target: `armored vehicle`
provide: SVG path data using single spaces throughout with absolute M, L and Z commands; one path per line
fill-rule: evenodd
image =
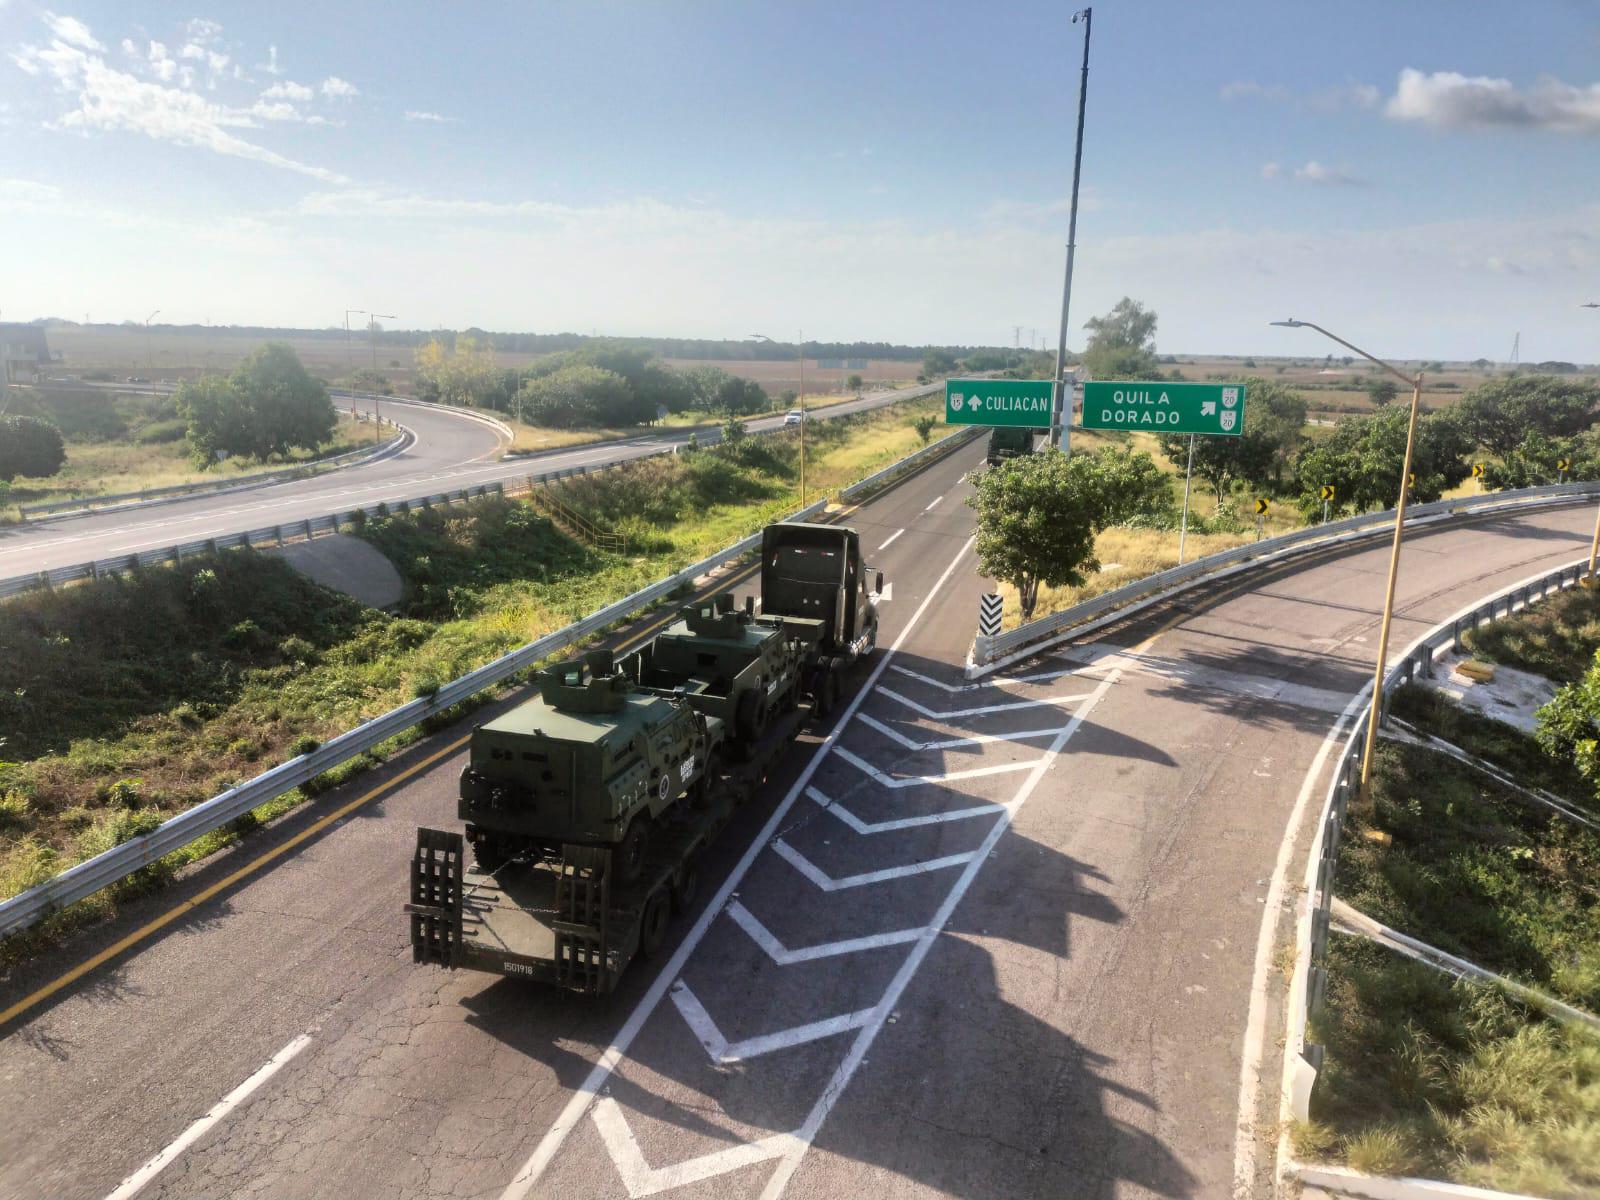
M 480 867 L 493 871 L 510 858 L 557 853 L 564 844 L 616 847 L 618 876 L 635 878 L 645 855 L 651 825 L 684 796 L 701 788 L 707 763 L 722 740 L 723 722 L 696 711 L 681 698 L 638 689 L 613 666 L 611 652 L 601 650 L 538 672 L 539 697 L 477 728 L 472 734 L 469 761 L 461 774 L 459 812 Z
M 1012 427 L 996 427 L 990 432 L 986 460 L 988 465 L 993 466 L 1011 458 L 1029 455 L 1034 452 L 1036 435 L 1044 431 L 1030 428 Z

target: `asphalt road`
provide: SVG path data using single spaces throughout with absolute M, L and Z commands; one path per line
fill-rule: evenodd
M 644 456 L 688 439 L 688 429 L 646 434 L 623 440 L 500 460 L 504 439 L 490 425 L 441 408 L 382 400 L 383 414 L 413 429 L 417 441 L 401 454 L 324 475 L 223 494 L 188 498 L 146 508 L 0 527 L 0 579 L 278 524 L 287 524 L 340 511 L 580 466 L 592 467 Z M 890 405 L 921 389 L 875 392 L 822 410 L 809 419 L 816 421 Z M 747 423 L 753 433 L 782 427 L 783 418 L 776 415 Z M 717 434 L 700 433 L 701 442 L 716 440 Z
M 405 1197 L 1031 1197 L 1228 1196 L 1232 1190 L 1245 1026 L 1268 884 L 1301 783 L 1335 717 L 1367 679 L 1387 547 L 1375 543 L 1244 578 L 975 685 L 960 675 L 980 591 L 961 476 L 982 454 L 974 446 L 852 515 L 892 589 L 876 668 L 830 735 L 812 731 L 718 843 L 699 910 L 675 926 L 676 947 L 659 969 L 637 965 L 609 1004 L 589 1004 L 516 981 L 412 965 L 400 908 L 415 824 L 452 825 L 459 731 L 448 732 L 212 863 L 72 950 L 87 954 L 188 899 L 388 778 L 394 782 L 316 836 L 27 1015 L 0 1042 L 0 1196 L 101 1197 L 175 1143 L 172 1159 L 144 1180 L 140 1196 Z M 1569 509 L 1414 532 L 1401 576 L 1395 646 L 1490 590 L 1580 556 L 1592 512 Z M 6 982 L 0 1007 L 49 979 L 44 969 Z M 218 1114 L 212 1106 L 253 1078 L 256 1090 Z M 1265 1093 L 1276 1096 L 1277 1063 L 1267 1062 Z

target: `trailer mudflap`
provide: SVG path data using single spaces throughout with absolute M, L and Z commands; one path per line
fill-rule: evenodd
M 609 991 L 611 967 L 608 952 L 608 919 L 612 854 L 609 848 L 565 844 L 558 869 L 555 898 L 556 919 L 552 922 L 555 944 L 555 972 L 558 985 L 593 995 Z
M 411 916 L 411 938 L 414 962 L 432 961 L 447 967 L 452 967 L 462 939 L 462 889 L 464 873 L 464 839 L 463 834 L 419 827 L 416 850 L 411 865 L 411 898 L 405 909 Z

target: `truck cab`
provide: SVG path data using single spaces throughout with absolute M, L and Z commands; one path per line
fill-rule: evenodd
M 995 427 L 990 434 L 987 453 L 987 464 L 993 466 L 1011 458 L 1033 454 L 1036 435 L 1043 431 L 1031 428 L 1013 427 Z
M 779 617 L 816 624 L 818 633 L 807 658 L 815 713 L 825 717 L 838 693 L 837 670 L 871 654 L 877 645 L 879 621 L 878 600 L 884 585 L 883 575 L 863 563 L 858 532 L 848 527 L 805 523 L 780 523 L 765 528 L 763 535 L 761 575 L 762 612 L 764 617 Z

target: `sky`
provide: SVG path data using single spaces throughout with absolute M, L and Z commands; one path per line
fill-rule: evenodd
M 1056 343 L 1083 29 L 1063 4 L 879 0 L 871 4 L 705 0 L 454 5 L 350 2 L 231 5 L 0 0 L 0 319 L 89 319 L 314 327 L 342 324 L 346 307 L 395 314 L 388 326 L 648 335 L 1006 345 Z M 1308 354 L 1337 350 L 1310 331 L 1269 328 L 1285 316 L 1315 321 L 1380 355 L 1505 360 L 1519 332 L 1521 360 L 1600 361 L 1600 270 L 1600 0 L 1527 0 L 1508 7 L 1448 0 L 1105 1 L 1094 8 L 1070 346 L 1083 345 L 1082 323 L 1128 294 L 1156 310 L 1163 353 Z

